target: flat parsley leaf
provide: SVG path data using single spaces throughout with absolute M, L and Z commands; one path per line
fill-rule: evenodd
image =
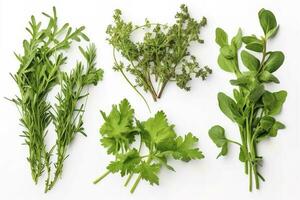
M 134 112 L 126 98 L 118 105 L 113 105 L 112 110 L 108 116 L 106 116 L 105 112 L 101 111 L 102 116 L 105 122 L 100 129 L 100 133 L 101 133 L 103 137 L 101 140 L 102 145 L 108 148 L 108 153 L 117 154 L 120 149 L 123 148 L 127 149 L 130 143 L 132 143 L 134 139 L 135 128 L 133 126 L 133 118 Z
M 112 110 L 108 116 L 102 111 L 102 115 L 105 121 L 100 130 L 102 138 L 101 141 L 103 146 L 108 149 L 108 154 L 113 154 L 116 158 L 107 167 L 108 171 L 94 181 L 95 185 L 110 173 L 120 173 L 122 177 L 128 175 L 125 185 L 126 187 L 135 173 L 138 176 L 130 191 L 133 193 L 141 179 L 148 181 L 152 185 L 159 185 L 159 180 L 158 173 L 163 166 L 170 170 L 175 171 L 168 163 L 168 159 L 173 158 L 177 160 L 181 160 L 187 162 L 191 160 L 205 158 L 199 149 L 195 147 L 199 139 L 190 133 L 183 137 L 177 135 L 174 129 L 175 126 L 169 123 L 167 119 L 166 114 L 162 111 L 157 112 L 154 117 L 152 117 L 145 121 L 133 120 L 134 116 L 134 112 L 129 103 L 125 98 L 119 105 L 113 105 Z M 145 156 L 141 154 L 145 152 Z
M 176 138 L 176 146 L 177 146 L 176 150 L 173 155 L 175 159 L 179 159 L 183 161 L 189 161 L 193 159 L 200 159 L 204 158 L 204 156 L 202 152 L 197 148 L 194 147 L 197 142 L 198 142 L 198 138 L 193 135 L 191 134 L 193 133 L 188 133 L 184 138 L 180 136 Z
M 176 134 L 174 130 L 174 125 L 169 125 L 164 112 L 160 111 L 155 114 L 154 118 L 150 118 L 145 122 L 143 123 L 144 129 L 150 136 L 152 142 L 157 145 L 169 139 L 175 138 L 176 136 Z

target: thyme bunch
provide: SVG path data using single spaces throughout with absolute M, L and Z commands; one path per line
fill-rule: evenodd
M 176 22 L 172 25 L 153 23 L 146 19 L 144 24 L 139 26 L 135 25 L 131 22 L 125 22 L 122 18 L 122 14 L 120 10 L 115 10 L 114 17 L 114 24 L 108 26 L 107 31 L 109 43 L 113 46 L 114 70 L 120 72 L 133 89 L 142 97 L 147 104 L 145 99 L 139 90 L 140 87 L 146 92 L 150 93 L 154 101 L 157 101 L 162 95 L 166 86 L 170 82 L 175 82 L 179 88 L 189 91 L 190 89 L 189 82 L 195 77 L 205 79 L 212 71 L 207 66 L 201 68 L 195 56 L 190 53 L 188 48 L 192 42 L 201 43 L 205 42 L 200 37 L 200 29 L 205 26 L 207 21 L 204 17 L 199 22 L 190 16 L 188 9 L 186 5 L 181 5 L 180 10 L 175 17 Z M 140 42 L 134 42 L 131 37 L 139 30 L 145 30 L 144 39 Z M 116 51 L 120 52 L 123 57 L 128 61 L 127 64 L 116 59 Z M 130 74 L 135 78 L 133 82 L 127 75 Z

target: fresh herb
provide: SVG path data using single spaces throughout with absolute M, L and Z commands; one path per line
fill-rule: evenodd
M 50 181 L 50 174 L 48 174 L 48 178 L 46 181 L 46 190 L 50 190 L 54 185 L 62 173 L 63 165 L 64 161 L 67 157 L 66 153 L 69 146 L 77 133 L 81 133 L 85 136 L 83 125 L 83 114 L 85 110 L 85 103 L 78 105 L 79 100 L 87 97 L 88 93 L 83 91 L 85 87 L 92 84 L 96 85 L 100 79 L 102 81 L 103 73 L 102 69 L 95 68 L 96 64 L 96 49 L 95 45 L 92 45 L 85 50 L 79 47 L 82 54 L 85 58 L 87 67 L 86 71 L 84 70 L 84 66 L 82 62 L 78 62 L 75 69 L 74 68 L 70 75 L 65 72 L 60 72 L 61 86 L 61 92 L 57 96 L 58 103 L 55 106 L 54 112 L 52 115 L 53 121 L 57 135 L 56 144 L 57 156 L 57 160 L 55 164 L 54 163 L 55 169 L 54 177 L 52 181 Z
M 141 96 L 149 108 L 148 104 L 138 89 L 138 87 L 143 88 L 145 92 L 149 92 L 152 96 L 155 102 L 161 97 L 166 86 L 170 82 L 176 82 L 179 88 L 190 91 L 189 81 L 194 77 L 200 77 L 204 80 L 212 71 L 207 67 L 201 68 L 194 55 L 191 55 L 188 49 L 192 42 L 202 43 L 204 42 L 200 37 L 200 29 L 206 25 L 206 17 L 199 21 L 197 21 L 190 16 L 187 6 L 182 5 L 180 11 L 175 15 L 176 23 L 170 26 L 151 22 L 146 19 L 144 24 L 139 26 L 134 25 L 130 22 L 125 22 L 122 18 L 122 14 L 120 10 L 116 10 L 113 17 L 115 25 L 109 25 L 107 29 L 108 39 L 109 43 L 113 46 L 114 70 L 120 72 L 133 89 Z M 136 31 L 144 30 L 146 32 L 142 42 L 133 42 L 132 37 Z M 127 59 L 128 64 L 118 61 L 115 54 L 116 49 L 122 56 Z M 134 76 L 135 80 L 131 81 L 127 74 Z
M 152 185 L 154 184 L 159 185 L 159 180 L 158 173 L 163 166 L 170 170 L 175 171 L 168 163 L 168 159 L 172 157 L 177 160 L 181 160 L 187 162 L 191 160 L 204 158 L 203 154 L 198 148 L 194 147 L 198 140 L 198 138 L 189 133 L 184 137 L 178 136 L 174 130 L 174 125 L 169 124 L 165 114 L 161 111 L 157 112 L 153 118 L 150 118 L 146 121 L 141 122 L 134 118 L 134 111 L 131 107 L 128 101 L 125 99 L 118 105 L 113 105 L 112 110 L 108 116 L 104 112 L 100 111 L 105 122 L 100 129 L 101 137 L 101 144 L 107 149 L 107 154 L 112 154 L 116 158 L 107 167 L 107 172 L 105 173 L 94 181 L 95 185 L 97 183 L 111 173 L 120 173 L 121 177 L 128 176 L 124 186 L 128 185 L 134 175 L 138 176 L 130 191 L 134 192 L 141 179 L 148 181 Z
M 238 88 L 233 90 L 234 99 L 221 92 L 218 95 L 219 106 L 222 112 L 230 119 L 238 125 L 241 139 L 241 143 L 228 139 L 225 135 L 225 129 L 218 125 L 212 127 L 209 131 L 209 136 L 221 151 L 218 156 L 225 156 L 228 152 L 228 144 L 231 143 L 237 144 L 240 148 L 239 160 L 245 164 L 245 173 L 249 175 L 249 190 L 252 191 L 252 180 L 254 175 L 256 189 L 259 189 L 260 180 L 265 180 L 259 171 L 263 158 L 257 153 L 257 144 L 261 141 L 277 135 L 278 130 L 285 128 L 284 124 L 276 120 L 274 116 L 279 114 L 287 96 L 287 92 L 283 90 L 276 92 L 268 91 L 264 86 L 270 83 L 279 83 L 278 79 L 273 73 L 284 63 L 284 54 L 280 51 L 267 51 L 267 42 L 277 34 L 279 28 L 274 14 L 270 11 L 263 9 L 258 12 L 259 21 L 264 33 L 263 37 L 259 37 L 252 35 L 243 37 L 240 29 L 236 35 L 229 44 L 227 33 L 218 27 L 216 30 L 216 41 L 220 48 L 220 54 L 218 58 L 218 62 L 220 66 L 224 71 L 232 73 L 236 75 L 236 79 L 230 81 L 230 83 Z M 242 62 L 248 71 L 240 71 L 238 56 L 239 50 L 242 46 L 244 42 L 246 50 L 242 50 L 240 54 Z M 254 56 L 260 54 L 260 59 Z M 256 54 L 250 53 L 250 51 Z
M 67 23 L 60 27 L 58 25 L 56 10 L 54 6 L 53 11 L 53 16 L 43 13 L 49 20 L 48 24 L 44 29 L 41 22 L 37 22 L 34 16 L 31 17 L 30 26 L 26 29 L 31 36 L 29 40 L 24 40 L 23 45 L 24 51 L 23 55 L 15 54 L 20 63 L 20 66 L 16 74 L 12 76 L 18 86 L 21 94 L 12 100 L 20 109 L 21 117 L 20 121 L 24 128 L 23 134 L 21 136 L 25 138 L 25 144 L 29 149 L 29 155 L 27 159 L 30 164 L 32 178 L 36 184 L 45 170 L 49 176 L 51 168 L 51 156 L 56 146 L 59 161 L 56 164 L 56 174 L 60 177 L 62 165 L 61 162 L 65 159 L 65 151 L 74 136 L 75 132 L 83 132 L 82 125 L 82 115 L 83 107 L 81 106 L 79 110 L 75 109 L 78 100 L 83 97 L 80 93 L 83 87 L 88 84 L 95 83 L 102 77 L 102 71 L 94 69 L 95 49 L 93 46 L 83 53 L 88 63 L 88 71 L 83 75 L 83 67 L 80 62 L 70 76 L 60 71 L 61 66 L 66 63 L 67 57 L 64 53 L 70 48 L 73 41 L 89 40 L 87 36 L 83 33 L 84 27 L 81 27 L 74 30 Z M 45 139 L 47 132 L 47 127 L 54 120 L 58 137 L 56 144 L 48 151 L 46 146 Z M 57 98 L 59 102 L 55 107 L 55 112 L 52 114 L 52 107 L 50 103 L 47 99 L 48 93 L 61 81 L 62 90 Z M 49 179 L 46 182 L 46 191 L 52 188 L 55 181 L 48 187 Z M 78 124 L 74 116 L 74 112 L 78 112 L 79 119 Z M 65 131 L 62 126 L 67 129 Z

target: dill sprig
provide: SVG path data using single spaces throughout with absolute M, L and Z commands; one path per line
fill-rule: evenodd
M 76 69 L 69 75 L 60 71 L 60 67 L 66 63 L 67 57 L 64 53 L 70 48 L 73 41 L 79 42 L 83 39 L 89 42 L 89 38 L 83 33 L 84 28 L 83 26 L 74 30 L 67 23 L 60 27 L 58 25 L 58 20 L 55 7 L 53 7 L 53 15 L 43 14 L 49 20 L 47 26 L 43 27 L 41 22 L 37 22 L 33 15 L 26 30 L 30 33 L 30 39 L 23 41 L 23 47 L 24 51 L 22 55 L 15 54 L 20 63 L 17 73 L 12 76 L 19 88 L 20 95 L 11 100 L 16 104 L 20 111 L 21 116 L 20 120 L 24 130 L 21 136 L 25 138 L 25 145 L 27 145 L 29 150 L 29 155 L 27 159 L 30 165 L 32 177 L 36 184 L 41 176 L 46 169 L 48 174 L 48 178 L 46 182 L 46 191 L 52 188 L 56 180 L 50 183 L 49 179 L 51 171 L 51 160 L 53 152 L 57 146 L 58 162 L 55 164 L 56 168 L 55 177 L 61 175 L 62 167 L 62 163 L 65 158 L 66 150 L 76 132 L 83 132 L 82 122 L 82 116 L 83 106 L 76 108 L 77 101 L 87 95 L 81 95 L 83 87 L 89 84 L 96 84 L 102 77 L 102 70 L 97 70 L 95 67 L 96 50 L 94 45 L 90 46 L 85 52 L 81 47 L 80 50 L 87 61 L 87 71 L 84 72 L 82 63 L 78 63 Z M 48 151 L 45 140 L 48 125 L 54 120 L 58 138 L 55 145 Z M 54 86 L 60 84 L 63 90 L 57 95 L 58 103 L 55 107 L 55 112 L 52 114 L 52 107 L 50 103 L 47 99 L 48 94 Z M 78 117 L 73 118 L 73 114 L 78 112 Z M 61 129 L 63 122 L 65 130 Z
M 29 153 L 28 160 L 30 164 L 32 177 L 36 184 L 45 167 L 46 161 L 49 157 L 44 140 L 47 132 L 46 129 L 51 121 L 50 109 L 51 107 L 49 103 L 46 99 L 48 93 L 57 83 L 57 77 L 60 67 L 64 64 L 67 59 L 62 52 L 69 48 L 73 40 L 80 41 L 81 38 L 88 39 L 83 33 L 84 27 L 81 27 L 73 31 L 69 24 L 65 24 L 61 27 L 58 28 L 56 10 L 54 6 L 53 11 L 53 16 L 43 13 L 49 20 L 48 25 L 44 28 L 41 27 L 43 23 L 37 22 L 34 16 L 32 16 L 29 25 L 26 29 L 32 38 L 23 41 L 23 55 L 19 55 L 15 54 L 20 63 L 20 66 L 16 74 L 12 76 L 18 86 L 20 91 L 20 95 L 12 100 L 20 108 L 21 114 L 21 118 L 20 120 L 25 129 L 22 135 L 25 139 L 25 143 L 29 149 Z
M 57 160 L 55 164 L 54 163 L 55 169 L 54 178 L 50 182 L 50 177 L 48 174 L 48 178 L 46 181 L 46 191 L 50 190 L 54 185 L 62 173 L 63 166 L 63 162 L 67 157 L 66 153 L 69 146 L 77 133 L 80 133 L 86 136 L 84 132 L 83 123 L 83 119 L 82 121 L 85 105 L 85 103 L 79 103 L 80 100 L 88 96 L 88 92 L 84 92 L 84 88 L 89 85 L 92 84 L 96 85 L 100 79 L 102 81 L 103 73 L 103 69 L 96 69 L 96 49 L 95 44 L 91 45 L 85 50 L 79 47 L 82 54 L 86 60 L 86 70 L 84 70 L 84 66 L 82 62 L 78 62 L 75 69 L 69 74 L 65 72 L 60 72 L 60 79 L 61 91 L 56 98 L 58 102 L 55 106 L 52 116 L 53 121 L 57 135 L 56 144 L 57 156 Z

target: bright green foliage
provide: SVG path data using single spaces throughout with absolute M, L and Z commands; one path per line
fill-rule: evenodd
M 60 71 L 61 66 L 65 64 L 67 59 L 66 52 L 71 46 L 74 41 L 89 40 L 87 36 L 83 33 L 84 27 L 81 27 L 74 30 L 67 23 L 60 27 L 58 25 L 56 10 L 57 9 L 53 8 L 53 16 L 43 13 L 49 20 L 47 26 L 43 27 L 41 22 L 37 22 L 33 15 L 27 29 L 30 35 L 30 39 L 23 41 L 23 47 L 24 51 L 22 55 L 15 54 L 20 63 L 20 66 L 16 74 L 12 75 L 20 90 L 20 95 L 12 100 L 20 109 L 21 113 L 21 117 L 20 121 L 24 128 L 22 136 L 25 138 L 25 143 L 29 149 L 29 155 L 27 159 L 30 164 L 32 178 L 36 184 L 45 170 L 49 175 L 51 171 L 51 158 L 53 151 L 57 148 L 60 166 L 56 165 L 57 175 L 61 175 L 62 162 L 65 160 L 66 148 L 74 137 L 74 133 L 79 132 L 83 132 L 82 123 L 82 114 L 78 114 L 79 118 L 78 123 L 73 117 L 73 112 L 83 113 L 83 106 L 78 111 L 76 106 L 77 100 L 84 97 L 81 93 L 82 87 L 91 83 L 96 84 L 102 76 L 102 72 L 94 68 L 95 54 L 95 48 L 91 47 L 84 55 L 88 63 L 88 71 L 83 73 L 83 66 L 79 63 L 76 69 L 69 75 Z M 56 144 L 48 151 L 46 146 L 45 137 L 47 133 L 47 126 L 54 120 L 58 136 Z M 62 88 L 61 92 L 57 97 L 59 103 L 55 106 L 54 113 L 51 112 L 53 108 L 47 98 L 48 93 L 52 90 L 53 87 L 60 84 Z M 47 178 L 46 185 L 46 191 L 49 189 L 48 184 L 49 180 Z M 66 128 L 64 131 L 62 127 Z
M 54 185 L 62 173 L 63 165 L 64 160 L 68 157 L 67 152 L 69 146 L 78 132 L 86 136 L 84 132 L 83 123 L 83 114 L 85 110 L 85 102 L 78 105 L 80 100 L 88 96 L 88 92 L 84 91 L 85 87 L 92 84 L 96 85 L 102 79 L 103 75 L 103 69 L 96 69 L 96 49 L 95 45 L 91 45 L 84 51 L 80 46 L 80 50 L 86 61 L 86 69 L 84 69 L 84 65 L 82 62 L 78 62 L 75 68 L 71 72 L 70 74 L 63 72 L 60 73 L 60 78 L 61 92 L 57 96 L 58 103 L 55 106 L 54 112 L 52 115 L 53 121 L 57 135 L 56 144 L 57 156 L 57 160 L 55 164 L 55 171 L 53 180 L 51 181 L 49 175 L 46 183 L 46 190 L 50 190 Z
M 216 145 L 217 147 L 221 148 L 221 152 L 219 154 L 217 158 L 221 156 L 225 156 L 227 154 L 228 150 L 228 141 L 225 136 L 225 132 L 224 128 L 218 125 L 217 125 L 213 127 L 209 130 L 209 135 L 212 140 Z
M 114 17 L 114 24 L 108 26 L 107 33 L 109 36 L 108 40 L 114 49 L 114 60 L 115 58 L 114 70 L 120 72 L 133 88 L 142 96 L 137 87 L 143 88 L 145 92 L 150 92 L 155 102 L 160 98 L 166 86 L 170 81 L 174 81 L 181 88 L 185 90 L 190 90 L 189 81 L 194 77 L 200 77 L 204 80 L 212 71 L 208 67 L 200 68 L 195 56 L 191 55 L 188 49 L 192 42 L 203 43 L 203 41 L 200 37 L 200 29 L 206 25 L 206 19 L 204 18 L 198 22 L 191 17 L 186 6 L 182 5 L 180 11 L 175 15 L 176 23 L 172 25 L 165 25 L 156 23 L 152 23 L 146 20 L 144 25 L 138 26 L 134 25 L 130 22 L 125 22 L 122 18 L 122 14 L 120 10 L 115 10 Z M 145 31 L 143 40 L 135 43 L 132 39 L 134 33 L 141 30 Z M 115 50 L 121 53 L 122 56 L 127 59 L 128 64 L 116 60 Z M 134 78 L 134 82 L 128 78 L 127 73 L 131 74 Z
M 109 174 L 112 173 L 120 173 L 122 177 L 125 176 L 129 176 L 124 186 L 127 186 L 134 174 L 138 176 L 131 190 L 132 194 L 142 178 L 147 181 L 152 185 L 154 184 L 159 185 L 159 180 L 158 173 L 163 166 L 170 170 L 174 171 L 174 169 L 166 162 L 172 157 L 177 160 L 181 160 L 187 162 L 191 160 L 200 159 L 204 158 L 202 152 L 197 148 L 195 146 L 198 141 L 198 138 L 189 133 L 183 138 L 183 137 L 177 135 L 174 129 L 174 125 L 170 125 L 164 112 L 160 111 L 155 114 L 155 116 L 145 121 L 141 122 L 134 118 L 134 112 L 126 98 L 118 105 L 113 105 L 112 110 L 108 116 L 103 112 L 101 112 L 105 121 L 100 129 L 101 137 L 101 144 L 107 149 L 107 153 L 115 156 L 115 159 L 107 167 L 107 172 L 95 180 L 94 183 L 97 183 Z M 146 155 L 142 155 L 145 151 Z
M 216 125 L 209 130 L 209 135 L 212 140 L 221 150 L 218 156 L 225 156 L 228 152 L 228 143 L 234 143 L 240 146 L 239 160 L 245 164 L 245 173 L 249 175 L 249 189 L 252 190 L 252 179 L 254 175 L 256 188 L 259 189 L 259 179 L 264 180 L 259 171 L 259 167 L 262 161 L 262 157 L 258 155 L 257 144 L 261 141 L 271 137 L 275 137 L 279 129 L 283 129 L 285 126 L 274 118 L 275 115 L 279 114 L 286 99 L 287 95 L 286 91 L 271 92 L 266 89 L 265 85 L 271 83 L 279 83 L 278 78 L 272 73 L 280 68 L 284 61 L 284 54 L 280 51 L 267 51 L 267 42 L 277 34 L 279 28 L 274 14 L 270 11 L 263 9 L 259 11 L 259 20 L 264 33 L 263 37 L 258 37 L 254 35 L 248 36 L 243 36 L 240 29 L 236 36 L 229 42 L 226 32 L 220 28 L 216 28 L 216 42 L 220 47 L 220 52 L 218 60 L 219 65 L 224 71 L 232 73 L 237 77 L 229 82 L 238 88 L 233 90 L 233 98 L 221 92 L 218 95 L 218 101 L 220 109 L 229 119 L 237 124 L 239 128 L 241 139 L 241 143 L 227 139 L 225 135 L 225 130 L 220 126 Z M 239 64 L 239 52 L 243 42 L 247 50 L 242 50 L 240 54 L 241 60 L 247 71 L 241 71 Z M 262 54 L 257 59 L 257 53 Z

